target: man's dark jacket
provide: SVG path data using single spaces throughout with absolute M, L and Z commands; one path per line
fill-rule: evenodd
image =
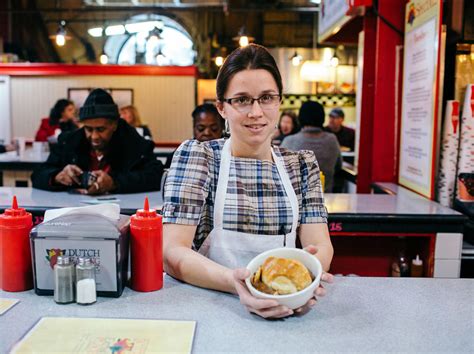
M 162 163 L 156 159 L 153 153 L 154 146 L 153 142 L 143 139 L 136 131 L 123 120 L 119 119 L 117 129 L 109 142 L 106 158 L 111 167 L 110 175 L 114 180 L 116 187 L 111 193 L 135 193 L 155 190 L 159 190 L 163 169 Z M 34 188 L 55 191 L 60 191 L 72 188 L 77 188 L 77 186 L 69 187 L 51 183 L 56 175 L 68 164 L 78 165 L 83 171 L 89 170 L 91 147 L 85 136 L 84 128 L 71 132 L 59 135 L 58 144 L 51 152 L 46 162 L 34 171 L 31 177 Z

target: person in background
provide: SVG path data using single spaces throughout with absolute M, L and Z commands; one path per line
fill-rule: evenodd
M 15 151 L 17 147 L 18 146 L 14 143 L 6 145 L 0 144 L 0 153 L 3 153 L 11 151 Z
M 298 121 L 297 116 L 293 111 L 289 110 L 285 110 L 281 114 L 276 135 L 273 140 L 273 145 L 280 145 L 283 140 L 287 136 L 297 133 L 299 130 L 299 125 Z
M 244 282 L 251 273 L 245 267 L 254 256 L 264 251 L 284 246 L 295 247 L 298 241 L 310 254 L 316 254 L 326 272 L 329 268 L 333 253 L 327 225 L 327 214 L 321 189 L 319 169 L 312 152 L 294 152 L 272 148 L 271 142 L 278 119 L 282 90 L 282 80 L 274 59 L 264 47 L 254 44 L 236 49 L 230 54 L 219 71 L 217 79 L 217 107 L 220 114 L 228 122 L 231 138 L 206 141 L 190 140 L 184 142 L 175 153 L 165 186 L 164 204 L 162 209 L 164 266 L 167 274 L 186 282 L 200 287 L 233 293 L 239 296 L 241 304 L 249 311 L 266 318 L 279 318 L 292 315 L 294 311 L 271 300 L 260 299 L 251 295 Z M 331 281 L 332 276 L 324 272 L 322 281 Z M 314 295 L 324 296 L 324 288 L 319 288 Z M 313 298 L 306 305 L 310 307 L 317 302 Z
M 309 150 L 313 151 L 320 168 L 325 177 L 325 192 L 332 192 L 334 174 L 342 167 L 342 159 L 339 144 L 335 135 L 324 131 L 323 128 L 325 114 L 323 106 L 317 102 L 311 101 L 307 101 L 302 104 L 299 113 L 299 121 L 302 127 L 300 132 L 286 138 L 280 146 L 293 151 L 305 150 Z
M 137 132 L 144 138 L 149 140 L 153 140 L 151 132 L 147 126 L 142 123 L 140 116 L 136 107 L 132 105 L 128 105 L 121 108 L 120 113 L 121 118 L 125 120 L 131 126 L 136 128 Z
M 222 138 L 224 129 L 224 121 L 219 113 L 217 109 L 213 104 L 206 103 L 196 107 L 192 112 L 193 122 L 193 130 L 194 138 L 201 142 L 206 141 Z
M 80 111 L 79 117 L 82 127 L 74 132 L 67 132 L 60 135 L 58 142 L 59 148 L 51 152 L 46 162 L 39 167 L 32 175 L 33 187 L 53 191 L 61 191 L 73 189 L 82 194 L 101 194 L 110 192 L 119 193 L 135 193 L 159 190 L 163 169 L 162 163 L 156 159 L 153 153 L 154 143 L 141 137 L 136 130 L 120 118 L 118 108 L 111 97 L 105 90 L 95 89 L 89 95 Z
M 328 125 L 324 129 L 325 131 L 334 133 L 338 140 L 339 144 L 343 150 L 345 149 L 347 150 L 354 151 L 355 139 L 355 133 L 354 129 L 347 127 L 343 125 L 344 119 L 344 111 L 340 108 L 335 108 L 330 111 L 329 117 L 329 121 Z
M 59 99 L 52 108 L 49 117 L 41 119 L 41 124 L 35 136 L 35 141 L 56 143 L 58 135 L 63 132 L 76 130 L 78 127 L 76 123 L 76 107 L 72 101 L 65 99 Z

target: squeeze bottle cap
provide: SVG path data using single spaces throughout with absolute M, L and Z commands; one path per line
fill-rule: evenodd
M 416 255 L 416 259 L 413 259 L 412 262 L 413 265 L 420 266 L 424 263 L 423 262 L 419 257 L 419 255 Z
M 31 213 L 26 212 L 25 208 L 19 208 L 18 205 L 16 196 L 13 196 L 12 205 L 12 209 L 5 209 L 5 213 L 0 215 L 0 226 L 13 227 L 26 226 L 24 225 L 31 226 L 32 224 L 32 217 Z
M 131 221 L 132 225 L 143 228 L 151 228 L 156 227 L 156 222 L 161 222 L 161 215 L 158 215 L 155 209 L 150 209 L 149 204 L 148 197 L 146 197 L 144 203 L 144 208 L 137 210 L 136 214 L 132 216 Z

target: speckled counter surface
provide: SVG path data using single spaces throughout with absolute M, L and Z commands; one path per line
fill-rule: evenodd
M 282 352 L 416 352 L 474 352 L 474 280 L 464 279 L 366 278 L 349 277 L 337 278 L 334 284 L 328 285 L 328 293 L 311 312 L 299 317 L 291 317 L 284 320 L 268 321 L 247 313 L 235 296 L 188 286 L 166 276 L 164 289 L 151 293 L 136 293 L 127 288 L 121 298 L 100 298 L 97 304 L 86 307 L 74 304 L 66 305 L 56 305 L 51 297 L 41 297 L 34 295 L 33 291 L 18 293 L 0 292 L 0 297 L 18 298 L 22 301 L 0 317 L 0 352 L 6 352 L 41 316 L 168 319 L 198 321 L 192 352 Z

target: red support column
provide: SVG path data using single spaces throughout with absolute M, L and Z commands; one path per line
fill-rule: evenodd
M 359 143 L 357 181 L 357 193 L 369 193 L 372 174 L 373 127 L 373 105 L 375 73 L 375 66 L 376 48 L 374 44 L 376 40 L 376 19 L 373 14 L 367 13 L 363 20 L 364 42 L 363 55 L 364 61 L 363 65 L 362 82 L 361 110 L 359 138 Z
M 364 62 L 360 141 L 359 150 L 359 161 L 357 181 L 357 192 L 362 193 L 369 193 L 371 182 L 397 182 L 398 168 L 398 140 L 401 102 L 396 100 L 398 94 L 397 89 L 401 84 L 402 80 L 401 72 L 398 72 L 396 59 L 397 47 L 403 43 L 403 37 L 372 13 L 367 13 L 364 19 Z M 405 0 L 387 0 L 378 2 L 378 13 L 400 30 L 404 31 Z

